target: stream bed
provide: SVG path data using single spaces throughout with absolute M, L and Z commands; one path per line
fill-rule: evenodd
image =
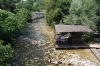
M 33 20 L 32 23 L 27 23 L 28 26 L 24 29 L 21 31 L 21 35 L 17 37 L 16 38 L 14 41 L 12 41 L 14 45 L 14 58 L 11 60 L 13 61 L 12 66 L 100 66 L 100 62 L 99 61 L 94 55 L 91 51 L 90 49 L 63 49 L 57 50 L 55 49 L 53 41 L 52 42 L 53 37 L 51 36 L 51 40 L 50 38 L 47 37 L 50 37 L 46 34 L 47 33 L 45 32 L 50 33 L 49 35 L 51 35 L 51 33 L 52 32 L 48 30 L 44 30 L 46 29 L 46 24 L 47 26 L 45 19 L 43 18 L 41 19 Z M 52 33 L 53 35 L 53 32 Z

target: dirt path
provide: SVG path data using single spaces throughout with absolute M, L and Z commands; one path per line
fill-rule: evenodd
M 57 50 L 54 48 L 53 39 L 54 33 L 53 29 L 50 28 L 47 24 L 44 19 L 40 19 L 35 21 L 31 22 L 33 23 L 28 24 L 28 28 L 27 26 L 22 32 L 22 34 L 19 38 L 18 36 L 14 42 L 13 40 L 13 42 L 15 46 L 15 50 L 14 57 L 13 61 L 12 66 L 99 66 L 100 64 L 96 57 L 93 54 L 89 49 L 75 49 L 71 50 L 73 49 L 61 50 Z

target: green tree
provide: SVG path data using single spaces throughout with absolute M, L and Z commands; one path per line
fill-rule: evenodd
M 17 29 L 20 30 L 26 25 L 27 21 L 27 20 L 31 18 L 29 14 L 30 14 L 30 11 L 26 10 L 28 9 L 22 8 L 20 9 L 19 9 L 14 18 L 16 21 L 17 25 Z
M 97 11 L 97 15 L 100 16 L 100 0 L 96 0 L 96 2 L 99 8 Z
M 44 0 L 35 0 L 33 7 L 35 11 L 41 11 L 45 8 L 44 5 Z
M 22 1 L 17 4 L 18 8 L 25 8 L 31 11 L 33 10 L 33 6 L 34 0 L 25 0 L 27 1 Z
M 30 12 L 26 9 L 22 8 L 21 10 L 20 8 L 16 14 L 13 14 L 13 13 L 2 10 L 0 10 L 0 38 L 4 40 L 13 39 L 15 37 L 16 33 L 20 31 L 26 24 L 26 23 L 29 18 L 29 14 Z
M 13 12 L 14 13 L 16 12 L 14 11 L 16 8 L 16 4 L 20 1 L 22 0 L 0 0 L 0 9 L 1 9 Z
M 61 20 L 63 23 L 64 16 L 69 14 L 68 10 L 69 12 L 70 2 L 71 4 L 71 0 L 45 0 L 46 8 L 46 12 L 47 16 L 46 14 L 47 21 L 49 25 L 59 24 Z
M 24 1 L 21 1 L 18 5 L 17 3 L 18 7 L 23 8 L 25 8 L 31 11 L 42 11 L 44 8 L 44 0 L 28 0 Z
M 95 32 L 97 21 L 97 19 L 95 19 L 99 16 L 96 15 L 97 9 L 98 11 L 98 6 L 95 0 L 72 0 L 71 6 L 69 10 L 69 15 L 65 17 L 67 18 L 65 19 L 64 20 L 64 24 L 69 24 L 73 25 L 71 24 L 76 25 L 82 25 L 86 26 L 90 28 Z M 84 32 L 85 36 L 84 38 L 83 36 L 84 40 L 89 41 L 93 41 L 94 39 L 94 34 L 92 33 L 85 33 Z
M 96 2 L 99 8 L 97 11 L 97 13 L 96 13 L 98 17 L 95 19 L 98 19 L 97 23 L 97 27 L 100 32 L 100 0 L 96 0 Z
M 26 26 L 27 20 L 31 18 L 30 13 L 30 11 L 25 8 L 18 8 L 17 6 L 17 10 L 16 7 L 14 6 L 13 11 L 12 10 L 11 6 L 9 6 L 13 3 L 13 5 L 15 5 L 17 5 L 15 3 L 17 2 L 14 3 L 10 0 L 7 0 L 7 2 L 7 3 L 5 2 L 5 4 L 2 2 L 6 1 L 6 0 L 0 0 L 0 5 L 1 3 L 0 8 L 1 8 L 0 11 L 0 66 L 10 66 L 10 63 L 13 56 L 13 50 L 11 46 L 13 44 L 9 44 L 10 41 L 15 37 L 18 32 L 22 30 L 22 28 L 24 28 Z M 16 13 L 12 13 L 12 12 L 16 9 L 16 11 Z M 11 3 L 9 5 L 7 4 L 8 2 Z
M 12 21 L 13 24 L 13 17 L 14 17 L 14 14 L 10 12 L 8 12 L 0 9 L 0 26 L 1 28 L 0 28 L 1 30 L 0 30 L 0 39 L 3 39 L 6 38 L 11 35 L 8 34 L 13 31 L 10 31 L 10 29 L 15 29 L 11 27 L 12 25 L 11 25 L 11 21 Z M 11 21 L 8 20 L 11 20 Z M 12 17 L 12 18 L 11 17 Z M 11 19 L 10 19 L 11 18 Z M 15 22 L 15 21 L 14 21 Z M 13 25 L 14 26 L 14 25 Z
M 72 0 L 71 6 L 69 10 L 69 14 L 67 17 L 66 15 L 65 24 L 72 24 L 83 25 L 87 26 L 93 30 L 95 30 L 96 26 L 97 19 L 94 18 L 97 17 L 96 12 L 98 8 L 98 6 L 95 1 L 96 0 Z
M 11 44 L 5 45 L 3 45 L 4 41 L 2 40 L 0 40 L 0 66 L 10 66 L 10 62 L 12 61 L 10 61 L 13 57 L 13 50 L 10 45 Z

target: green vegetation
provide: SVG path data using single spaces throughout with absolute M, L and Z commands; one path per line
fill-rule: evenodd
M 8 39 L 12 39 L 16 34 L 16 33 L 22 29 L 25 25 L 27 20 L 29 19 L 27 19 L 28 17 L 28 12 L 29 14 L 28 10 L 27 10 L 23 8 L 19 10 L 18 10 L 16 14 L 13 14 L 13 13 L 2 10 L 0 10 L 0 18 L 1 16 L 0 23 L 1 23 L 0 26 L 1 27 L 0 32 L 0 38 L 4 40 Z M 26 15 L 25 16 L 25 14 L 26 14 Z
M 95 30 L 96 26 L 96 20 L 98 19 L 94 19 L 97 17 L 96 12 L 96 11 L 98 8 L 98 7 L 95 1 L 93 0 L 86 0 L 88 1 L 83 0 L 77 1 L 79 0 L 73 0 L 71 4 L 71 6 L 69 10 L 69 15 L 66 17 L 65 24 L 72 24 L 83 25 L 87 26 L 93 30 Z M 87 4 L 88 4 L 88 5 L 87 6 Z
M 4 41 L 2 40 L 0 40 L 0 66 L 10 66 L 9 62 L 12 62 L 10 61 L 12 57 L 13 59 L 13 50 L 10 45 L 11 44 L 3 45 Z
M 69 11 L 71 0 L 45 0 L 46 8 L 46 13 L 47 15 L 46 16 L 48 24 L 52 26 L 55 24 L 60 24 L 58 23 L 63 22 L 63 20 L 66 14 L 66 17 L 69 13 Z
M 22 0 L 0 0 L 0 9 L 1 9 L 15 13 L 16 5 L 17 3 L 21 1 Z
M 42 11 L 44 8 L 44 0 L 25 0 L 27 1 L 19 0 L 0 0 L 0 66 L 10 66 L 11 59 L 13 58 L 13 51 L 14 51 L 11 43 L 9 42 L 12 40 L 17 36 L 15 35 L 19 33 L 17 32 L 19 32 L 25 27 L 27 22 L 31 20 L 31 12 L 36 11 Z
M 16 14 L 3 10 L 0 9 L 0 39 L 2 39 L 2 41 L 0 41 L 0 53 L 1 51 L 0 56 L 0 60 L 1 58 L 0 62 L 1 66 L 9 66 L 8 62 L 9 60 L 10 58 L 11 60 L 13 53 L 12 55 L 13 51 L 12 53 L 13 49 L 11 48 L 11 44 L 8 43 L 9 40 L 13 40 L 13 39 L 20 30 L 26 25 L 26 21 L 28 20 L 28 15 L 29 13 L 27 9 L 21 8 L 23 9 L 19 9 Z M 2 42 L 3 41 L 5 42 Z M 5 54 L 2 54 L 3 53 Z
M 50 0 L 51 1 L 45 0 L 46 4 L 47 22 L 50 24 L 48 25 L 54 26 L 52 25 L 61 23 L 66 24 L 72 24 L 83 25 L 87 26 L 92 29 L 95 30 L 97 21 L 96 17 L 97 19 L 98 16 L 96 14 L 98 9 L 98 5 L 97 5 L 96 1 L 92 0 L 84 1 L 86 0 L 79 0 L 81 1 L 75 0 L 70 1 L 72 0 L 56 0 L 58 1 Z
M 28 10 L 33 11 L 37 12 L 36 11 L 40 12 L 41 11 L 45 8 L 44 5 L 44 0 L 25 0 L 27 1 L 23 1 L 18 4 L 17 3 L 18 7 L 22 8 L 26 8 Z
M 83 25 L 88 27 L 93 30 L 93 33 L 84 33 L 85 35 L 86 36 L 82 38 L 85 38 L 86 42 L 87 40 L 89 41 L 93 41 L 94 39 L 94 32 L 96 31 L 100 24 L 100 17 L 99 19 L 100 13 L 99 15 L 100 11 L 100 3 L 99 5 L 100 1 L 98 0 L 54 0 L 56 1 L 52 0 L 45 0 L 46 8 L 46 16 L 47 22 L 50 26 L 54 26 L 54 24 L 60 24 L 75 25 Z
M 96 2 L 99 8 L 98 9 L 96 15 L 99 16 L 95 19 L 98 19 L 97 24 L 96 24 L 99 31 L 100 31 L 100 25 L 99 27 L 100 23 L 100 3 L 99 5 L 100 1 L 100 0 L 96 0 Z M 99 37 L 100 37 L 100 36 L 99 35 Z
M 100 1 L 98 0 L 25 0 L 27 1 L 19 0 L 0 0 L 0 66 L 10 66 L 9 59 L 11 59 L 13 56 L 13 51 L 14 51 L 11 46 L 13 44 L 11 44 L 7 41 L 10 40 L 10 41 L 14 39 L 17 33 L 23 29 L 26 25 L 27 21 L 31 20 L 31 12 L 37 11 L 41 11 L 46 10 L 46 18 L 47 22 L 50 26 L 54 27 L 54 24 L 59 24 L 59 23 L 63 24 L 67 24 L 82 25 L 88 26 L 90 28 L 94 31 L 93 33 L 83 33 L 87 36 L 85 36 L 85 40 L 91 40 L 93 41 L 94 36 L 94 32 L 95 32 L 98 27 L 100 31 L 100 3 L 99 5 Z

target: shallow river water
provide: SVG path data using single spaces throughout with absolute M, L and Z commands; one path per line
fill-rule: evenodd
M 100 62 L 98 60 L 90 50 L 91 49 L 67 49 L 57 50 L 54 48 L 54 44 L 50 38 L 48 38 L 48 36 L 45 32 L 49 32 L 51 34 L 49 30 L 48 30 L 44 32 L 44 30 L 45 28 L 46 30 L 46 26 L 44 25 L 47 25 L 45 21 L 45 19 L 38 19 L 33 21 L 31 22 L 33 23 L 28 23 L 26 28 L 21 31 L 21 35 L 18 37 L 13 41 L 12 41 L 14 45 L 15 50 L 14 53 L 14 57 L 12 61 L 13 61 L 12 66 L 100 66 Z M 53 39 L 52 35 L 51 38 L 52 39 Z

